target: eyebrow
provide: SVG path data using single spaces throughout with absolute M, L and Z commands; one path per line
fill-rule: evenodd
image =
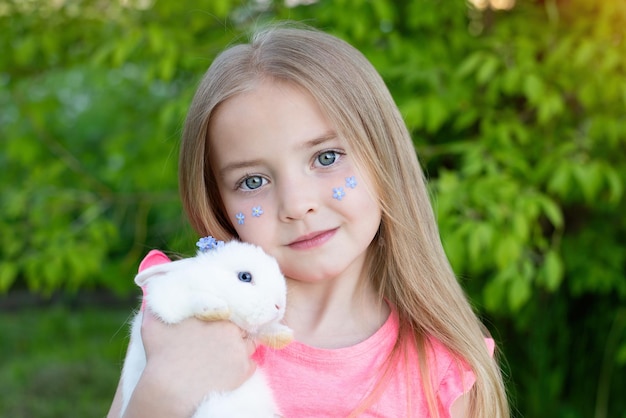
M 253 159 L 251 160 L 237 161 L 226 165 L 219 170 L 220 175 L 223 176 L 228 172 L 245 168 L 252 167 L 262 164 L 262 159 Z M 306 141 L 297 147 L 303 149 L 307 149 L 315 147 L 327 142 L 331 141 L 337 138 L 337 134 L 333 131 L 330 131 Z
M 333 130 L 325 133 L 318 137 L 313 138 L 303 143 L 299 148 L 305 149 L 314 147 L 337 138 L 337 134 Z
M 221 176 L 223 177 L 226 173 L 244 168 L 251 167 L 261 164 L 261 160 L 257 159 L 253 160 L 249 160 L 231 163 L 223 167 L 219 170 Z

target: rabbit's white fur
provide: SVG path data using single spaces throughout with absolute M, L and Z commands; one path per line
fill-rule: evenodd
M 145 306 L 165 323 L 173 324 L 194 316 L 204 320 L 231 320 L 251 336 L 272 347 L 279 348 L 289 343 L 292 337 L 291 329 L 279 323 L 284 314 L 286 302 L 286 285 L 276 260 L 265 253 L 259 247 L 236 241 L 231 241 L 216 249 L 201 253 L 194 257 L 151 267 L 138 274 L 135 279 L 136 284 L 145 288 Z M 279 413 L 270 390 L 261 371 L 257 369 L 254 375 L 235 391 L 209 393 L 195 413 L 194 418 L 276 417 Z M 140 332 L 143 313 L 139 312 L 132 321 L 130 342 L 122 372 L 122 416 L 146 363 L 145 354 Z M 246 271 L 252 275 L 252 282 L 243 282 L 238 275 Z

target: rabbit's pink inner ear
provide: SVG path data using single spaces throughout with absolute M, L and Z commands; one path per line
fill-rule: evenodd
M 170 263 L 171 261 L 167 255 L 162 252 L 158 250 L 151 250 L 144 258 L 141 262 L 138 269 L 138 273 L 141 273 L 147 269 L 154 266 L 161 264 Z M 141 280 L 141 284 L 137 279 L 137 276 L 134 281 L 141 287 L 143 294 L 142 300 L 141 311 L 144 311 L 146 302 L 147 288 L 145 285 L 145 280 Z
M 167 256 L 167 255 L 162 252 L 158 250 L 151 250 L 144 258 L 141 262 L 139 267 L 138 272 L 142 272 L 148 268 L 160 264 L 168 263 L 172 261 Z

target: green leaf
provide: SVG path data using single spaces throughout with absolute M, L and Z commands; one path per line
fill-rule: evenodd
M 489 82 L 493 77 L 500 66 L 500 62 L 498 57 L 491 55 L 487 55 L 478 70 L 476 77 L 478 84 L 485 84 Z
M 502 88 L 504 93 L 511 95 L 518 93 L 520 90 L 522 82 L 521 82 L 523 75 L 522 71 L 517 67 L 512 67 L 514 68 L 507 69 L 502 76 Z
M 564 223 L 562 211 L 561 210 L 557 203 L 547 196 L 541 195 L 537 196 L 537 200 L 544 214 L 549 220 L 554 227 L 558 229 L 562 228 Z
M 483 289 L 483 296 L 485 308 L 491 312 L 496 312 L 502 309 L 507 304 L 506 295 L 507 287 L 506 278 L 499 274 L 485 285 Z
M 402 112 L 405 120 L 408 126 L 413 129 L 420 129 L 424 127 L 426 119 L 425 114 L 425 104 L 423 98 L 413 98 L 403 103 L 401 107 Z
M 38 41 L 33 34 L 28 36 L 24 36 L 20 39 L 16 40 L 16 44 L 12 51 L 14 55 L 16 64 L 20 66 L 25 66 L 31 64 L 37 52 Z
M 433 133 L 437 131 L 444 123 L 448 117 L 448 109 L 444 103 L 440 98 L 434 96 L 430 96 L 427 100 L 425 110 L 427 116 L 426 123 L 426 128 L 428 132 Z
M 374 10 L 377 18 L 381 21 L 389 22 L 393 22 L 395 17 L 395 9 L 392 3 L 383 1 L 375 1 L 371 3 Z
M 567 161 L 563 161 L 554 168 L 553 175 L 549 178 L 547 186 L 548 190 L 562 197 L 568 196 L 572 186 L 572 169 L 571 164 Z
M 516 238 L 507 234 L 502 236 L 499 241 L 496 241 L 495 260 L 498 268 L 505 269 L 518 261 L 521 254 L 521 244 Z
M 546 288 L 551 291 L 556 291 L 559 287 L 563 279 L 564 273 L 564 267 L 563 262 L 560 256 L 554 250 L 550 250 L 545 254 L 544 263 L 542 267 L 542 272 L 544 276 L 545 280 Z
M 524 79 L 524 93 L 531 103 L 536 105 L 540 103 L 543 98 L 545 89 L 542 80 L 535 74 L 530 74 L 526 75 Z
M 600 191 L 602 184 L 602 176 L 601 169 L 596 163 L 591 163 L 584 165 L 573 165 L 573 173 L 578 183 L 586 201 L 591 203 L 596 199 Z
M 530 233 L 530 226 L 529 221 L 523 213 L 517 212 L 512 217 L 512 228 L 514 236 L 521 242 L 525 242 L 528 240 Z
M 605 165 L 603 171 L 608 184 L 609 192 L 609 202 L 613 204 L 617 204 L 621 199 L 623 195 L 623 189 L 624 185 L 617 171 L 612 167 Z
M 162 28 L 157 25 L 153 24 L 148 27 L 146 32 L 150 47 L 151 47 L 154 52 L 159 54 L 163 52 L 165 44 L 166 43 L 164 34 Z
M 531 286 L 529 281 L 522 277 L 518 277 L 513 279 L 509 288 L 508 298 L 509 306 L 513 312 L 516 312 L 527 303 L 530 298 L 532 293 Z
M 17 263 L 12 262 L 8 261 L 0 261 L 0 293 L 6 292 L 11 286 L 14 282 L 17 277 L 19 271 Z
M 563 113 L 564 109 L 564 103 L 562 98 L 559 94 L 552 92 L 551 94 L 546 94 L 544 98 L 537 103 L 538 111 L 538 120 L 540 124 L 545 124 L 562 113 Z
M 593 42 L 589 40 L 584 40 L 577 46 L 575 54 L 573 58 L 573 64 L 578 67 L 582 67 L 587 68 L 592 64 L 591 61 L 595 54 L 595 46 Z
M 468 240 L 468 251 L 470 259 L 477 259 L 483 256 L 485 251 L 491 248 L 494 232 L 491 225 L 486 222 L 476 222 L 470 230 Z
M 616 358 L 616 363 L 621 366 L 626 365 L 626 343 L 620 346 L 617 351 Z
M 464 78 L 476 71 L 476 70 L 484 60 L 486 55 L 483 51 L 478 51 L 471 54 L 461 63 L 456 71 L 457 77 Z
M 445 251 L 455 272 L 461 272 L 465 271 L 466 267 L 466 253 L 467 251 L 463 241 L 457 234 L 452 233 L 444 236 L 444 238 L 442 239 Z

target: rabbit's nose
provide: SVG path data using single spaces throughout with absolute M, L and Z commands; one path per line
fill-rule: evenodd
M 279 310 L 280 312 L 281 308 L 278 304 L 275 304 L 276 311 L 277 310 Z

